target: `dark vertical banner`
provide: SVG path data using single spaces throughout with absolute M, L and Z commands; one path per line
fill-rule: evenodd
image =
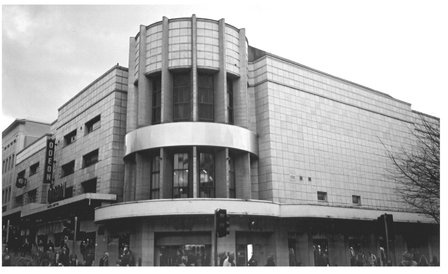
M 45 158 L 44 174 L 44 178 L 43 182 L 45 183 L 52 184 L 53 174 L 54 153 L 55 143 L 55 139 L 53 138 L 48 138 L 47 141 L 46 153 Z

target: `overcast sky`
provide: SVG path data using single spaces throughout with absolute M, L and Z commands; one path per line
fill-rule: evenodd
M 216 1 L 212 4 L 179 5 L 115 6 L 2 6 L 2 131 L 16 118 L 25 118 L 52 123 L 57 117 L 57 109 L 91 82 L 117 63 L 127 68 L 128 59 L 129 38 L 138 32 L 140 24 L 147 25 L 161 20 L 163 15 L 169 18 L 195 16 L 216 19 L 226 18 L 226 22 L 238 28 L 245 28 L 250 45 L 328 73 L 388 94 L 398 99 L 411 103 L 413 109 L 440 117 L 444 115 L 444 107 L 447 103 L 442 95 L 448 91 L 447 71 L 448 59 L 448 44 L 447 39 L 448 13 L 443 1 L 299 1 L 288 2 L 276 1 L 251 3 L 243 5 L 243 1 Z

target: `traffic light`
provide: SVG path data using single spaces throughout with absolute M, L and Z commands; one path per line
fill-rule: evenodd
M 394 230 L 393 215 L 389 214 L 384 214 L 377 218 L 379 235 L 383 237 L 383 239 L 386 239 L 386 231 L 387 233 L 387 237 L 389 241 L 395 239 Z
M 63 229 L 63 234 L 66 236 L 68 236 L 69 240 L 74 240 L 75 228 L 77 231 L 78 233 L 79 229 L 79 221 L 77 222 L 73 216 L 72 218 L 64 220 L 63 223 L 64 228 Z M 75 227 L 76 224 L 76 228 Z
M 215 225 L 216 229 L 216 233 L 218 237 L 224 237 L 229 234 L 229 229 L 230 225 L 229 216 L 227 215 L 227 211 L 224 209 L 219 209 L 215 210 L 215 217 L 216 223 Z

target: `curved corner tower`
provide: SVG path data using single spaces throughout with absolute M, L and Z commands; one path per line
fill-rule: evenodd
M 130 42 L 127 126 L 125 164 L 125 201 L 180 198 L 251 198 L 251 158 L 256 157 L 258 148 L 254 125 L 249 123 L 247 81 L 247 42 L 244 29 L 238 29 L 225 23 L 223 19 L 219 21 L 195 18 L 194 14 L 191 18 L 164 19 L 149 26 L 141 26 L 140 31 Z

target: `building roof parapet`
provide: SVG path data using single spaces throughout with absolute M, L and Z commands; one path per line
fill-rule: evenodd
M 194 15 L 191 17 L 181 17 L 168 19 L 169 22 L 181 21 L 186 20 L 191 20 L 191 19 Z M 208 21 L 210 22 L 219 23 L 219 20 L 212 19 L 206 18 L 197 17 L 197 20 L 200 21 Z M 152 27 L 162 24 L 163 21 L 158 21 L 146 26 L 146 28 L 147 30 Z M 241 30 L 231 24 L 225 23 L 225 24 L 225 25 L 236 30 L 237 31 Z M 132 38 L 137 39 L 140 35 L 140 31 Z M 248 41 L 247 38 L 246 36 L 246 41 Z
M 440 118 L 435 116 L 431 115 L 421 112 L 414 110 L 411 111 L 414 113 L 420 115 L 426 116 L 426 117 L 434 119 L 440 122 Z
M 330 74 L 321 71 L 307 66 L 302 64 L 280 56 L 261 50 L 250 46 L 256 53 L 253 60 L 249 61 L 249 63 L 255 63 L 259 61 L 264 58 L 271 57 L 279 60 L 285 62 L 298 66 L 303 68 L 332 78 L 336 80 L 341 81 L 348 84 L 357 86 L 365 90 L 373 93 L 404 104 L 411 106 L 411 104 L 407 102 L 397 99 L 387 94 L 359 84 L 350 81 Z
M 38 142 L 42 142 L 42 139 L 54 136 L 50 133 L 46 133 L 24 148 L 17 153 L 16 158 L 16 165 L 17 165 L 34 155 L 41 150 L 46 147 L 46 146 L 46 142 L 44 142 L 45 145 L 41 144 L 40 145 L 42 146 L 35 148 L 31 146 L 33 146 L 37 144 Z M 38 149 L 35 152 L 23 159 L 21 159 L 21 158 L 23 154 L 29 152 L 27 151 L 32 149 Z
M 79 92 L 65 103 L 60 107 L 58 108 L 58 112 L 59 111 L 64 107 L 66 106 L 82 94 L 100 80 L 113 71 L 117 69 L 117 70 L 128 71 L 128 68 L 121 66 L 117 63 L 117 64 L 104 73 L 88 85 Z M 55 123 L 57 121 L 56 119 Z
M 4 137 L 16 127 L 21 124 L 32 123 L 36 123 L 46 125 L 51 125 L 51 124 L 44 122 L 37 121 L 26 119 L 15 119 L 6 129 L 2 131 L 2 137 Z

